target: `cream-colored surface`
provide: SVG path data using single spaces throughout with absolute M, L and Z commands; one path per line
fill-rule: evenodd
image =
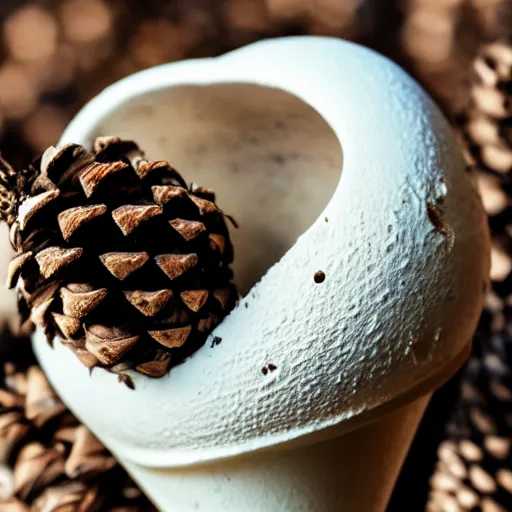
M 243 454 L 256 456 L 258 451 L 312 437 L 366 416 L 405 395 L 412 401 L 427 392 L 419 384 L 428 381 L 433 389 L 439 382 L 439 371 L 463 354 L 478 320 L 488 279 L 488 231 L 483 209 L 446 120 L 417 84 L 391 62 L 356 45 L 325 38 L 292 38 L 261 43 L 217 59 L 174 64 L 139 74 L 106 90 L 79 114 L 61 140 L 89 144 L 93 137 L 119 126 L 123 115 L 133 122 L 122 129 L 144 142 L 156 140 L 149 153 L 150 158 L 166 157 L 186 175 L 191 167 L 196 180 L 220 190 L 219 201 L 230 192 L 230 184 L 208 179 L 234 157 L 251 176 L 237 180 L 231 191 L 230 211 L 236 218 L 254 218 L 244 212 L 259 195 L 254 172 L 267 166 L 255 166 L 245 142 L 237 149 L 227 144 L 204 156 L 180 146 L 187 140 L 210 145 L 214 139 L 232 140 L 238 129 L 242 135 L 262 117 L 266 145 L 294 144 L 299 155 L 311 155 L 315 175 L 326 187 L 314 191 L 314 199 L 293 200 L 301 186 L 282 191 L 296 207 L 294 217 L 279 216 L 282 201 L 270 200 L 265 214 L 283 224 L 277 228 L 284 249 L 293 241 L 287 235 L 290 225 L 304 232 L 214 332 L 223 342 L 213 348 L 208 344 L 164 379 L 154 380 L 135 375 L 136 392 L 118 385 L 115 377 L 97 369 L 90 378 L 71 353 L 58 344 L 53 353 L 38 336 L 33 340 L 41 363 L 64 400 L 99 437 L 124 460 L 150 467 L 183 467 Z M 293 136 L 281 137 L 269 128 L 277 107 L 270 98 L 278 88 L 312 106 L 331 127 L 332 132 L 313 115 L 293 125 Z M 209 98 L 233 92 L 234 82 L 254 84 L 233 97 L 234 108 L 218 108 Z M 170 121 L 172 107 L 193 117 L 184 123 Z M 332 170 L 339 155 L 333 133 L 343 149 L 343 172 Z M 182 106 L 191 99 L 204 106 L 200 116 Z M 310 109 L 290 98 L 282 104 L 304 112 Z M 320 140 L 306 150 L 302 141 L 310 140 L 313 126 Z M 316 284 L 312 277 L 319 269 L 326 273 L 325 283 Z M 249 284 L 262 270 L 240 277 Z M 278 369 L 265 375 L 260 370 L 271 363 Z M 244 244 L 244 251 L 250 252 L 255 231 Z M 315 181 L 306 170 L 296 178 Z M 287 182 L 294 166 L 283 166 Z M 226 119 L 236 119 L 236 127 L 226 126 Z M 269 247 L 268 253 L 278 256 L 281 252 Z M 208 131 L 200 126 L 210 118 Z M 309 169 L 304 160 L 296 168 Z M 158 112 L 163 97 L 166 108 Z M 329 148 L 329 159 L 320 148 Z M 342 173 L 336 189 L 333 181 Z
M 97 128 L 100 134 L 115 134 L 136 141 L 152 159 L 166 159 L 182 173 L 186 179 L 215 189 L 218 203 L 226 213 L 232 213 L 241 228 L 230 230 L 236 252 L 233 268 L 240 292 L 244 295 L 262 276 L 295 242 L 319 216 L 332 196 L 340 177 L 342 165 L 340 144 L 332 130 L 315 110 L 297 98 L 280 90 L 245 84 L 230 84 L 208 87 L 182 86 L 141 96 L 108 118 Z
M 385 509 L 394 483 L 430 396 L 430 394 L 384 417 L 379 420 L 341 437 L 292 449 L 286 448 L 262 451 L 250 456 L 243 456 L 185 469 L 146 468 L 119 458 L 142 488 L 147 488 L 149 494 L 160 509 L 169 512 L 279 512 L 283 511 L 308 512 L 381 512 Z

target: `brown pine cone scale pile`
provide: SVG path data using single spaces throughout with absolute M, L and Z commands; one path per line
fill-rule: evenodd
M 7 512 L 64 512 L 68 511 L 95 512 L 155 512 L 154 508 L 104 446 L 71 413 L 56 395 L 40 368 L 31 364 L 33 357 L 29 345 L 23 353 L 23 363 L 7 357 L 8 362 L 0 368 L 0 510 Z M 26 344 L 29 340 L 13 337 L 2 329 L 0 335 L 3 345 L 10 344 L 13 351 L 16 344 Z M 21 352 L 16 348 L 19 357 Z
M 172 365 L 181 361 L 200 347 L 210 332 L 234 306 L 237 296 L 229 266 L 234 256 L 224 216 L 215 203 L 215 196 L 212 190 L 193 184 L 189 186 L 167 162 L 146 160 L 143 153 L 135 143 L 114 137 L 96 139 L 92 152 L 72 143 L 58 150 L 51 147 L 26 171 L 16 172 L 4 161 L 0 168 L 0 214 L 10 226 L 11 242 L 18 254 L 10 263 L 7 285 L 18 288 L 20 310 L 24 320 L 44 329 L 50 343 L 57 334 L 88 368 L 102 366 L 120 374 L 120 379 L 130 386 L 130 379 L 121 372 L 131 369 L 151 377 L 160 377 L 166 374 Z

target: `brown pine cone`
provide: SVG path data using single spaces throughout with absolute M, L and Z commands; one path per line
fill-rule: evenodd
M 8 512 L 61 512 L 65 511 L 102 512 L 117 510 L 136 512 L 154 512 L 154 508 L 102 444 L 76 419 L 55 394 L 40 368 L 34 364 L 29 341 L 25 339 L 11 339 L 8 333 L 0 333 L 3 350 L 9 345 L 2 359 L 17 361 L 5 363 L 4 368 L 0 368 L 0 510 Z
M 426 509 L 430 512 L 459 511 L 503 512 L 512 510 L 512 323 L 512 293 L 512 248 L 510 238 L 512 191 L 510 187 L 512 172 L 512 46 L 500 42 L 483 47 L 475 63 L 472 89 L 472 106 L 460 119 L 460 129 L 467 144 L 468 163 L 475 169 L 484 204 L 488 213 L 493 239 L 491 276 L 492 286 L 474 343 L 473 353 L 462 374 L 459 400 L 447 426 L 446 439 L 439 447 L 436 470 L 430 482 L 430 498 Z
M 20 310 L 25 319 L 44 329 L 50 342 L 57 333 L 87 367 L 102 366 L 119 373 L 131 368 L 150 377 L 163 377 L 172 364 L 179 362 L 201 346 L 210 332 L 235 305 L 236 293 L 230 268 L 233 252 L 224 216 L 216 205 L 213 191 L 193 184 L 189 186 L 167 162 L 146 160 L 136 144 L 112 136 L 96 139 L 92 153 L 73 143 L 58 150 L 52 147 L 26 171 L 15 174 L 5 162 L 0 173 L 0 213 L 11 226 L 11 242 L 18 254 L 9 266 L 8 287 L 18 286 Z M 120 375 L 120 380 L 131 386 L 128 375 Z

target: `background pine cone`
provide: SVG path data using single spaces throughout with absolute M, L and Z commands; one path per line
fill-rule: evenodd
M 1 331 L 3 364 L 0 368 L 0 511 L 11 512 L 79 510 L 83 512 L 113 511 L 136 512 L 155 512 L 154 508 L 111 455 L 88 430 L 76 419 L 55 394 L 40 368 L 36 366 L 28 339 L 15 338 L 7 331 Z M 20 351 L 18 346 L 23 346 L 24 350 Z
M 165 161 L 147 161 L 135 143 L 112 137 L 96 139 L 93 154 L 80 146 L 71 144 L 59 150 L 51 147 L 27 171 L 18 175 L 15 186 L 17 215 L 11 226 L 11 242 L 18 254 L 12 261 L 8 273 L 8 287 L 18 286 L 20 310 L 25 319 L 44 329 L 50 342 L 57 333 L 87 367 L 102 366 L 119 373 L 131 368 L 150 377 L 160 377 L 166 374 L 172 363 L 179 362 L 202 345 L 210 332 L 235 305 L 236 294 L 229 265 L 234 256 L 223 214 L 216 205 L 213 191 L 193 184 L 188 186 L 180 175 Z M 123 373 L 119 378 L 131 387 L 131 379 Z
M 509 325 L 512 309 L 509 290 L 512 283 L 512 267 L 510 179 L 512 167 L 512 47 L 501 42 L 484 46 L 475 62 L 471 89 L 472 105 L 458 120 L 467 148 L 467 161 L 474 167 L 486 209 L 489 215 L 493 239 L 491 276 L 492 289 L 487 298 L 486 309 L 481 319 L 472 355 L 461 376 L 459 399 L 446 428 L 446 440 L 439 445 L 436 469 L 430 481 L 430 496 L 427 508 L 428 512 L 463 511 L 504 512 L 512 509 L 512 379 L 509 365 L 512 353 L 512 332 Z

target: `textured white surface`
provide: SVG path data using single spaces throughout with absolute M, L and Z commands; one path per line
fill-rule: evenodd
M 89 143 L 99 123 L 114 110 L 143 93 L 181 84 L 247 82 L 284 89 L 309 103 L 328 121 L 343 147 L 343 175 L 326 210 L 213 333 L 223 340 L 214 350 L 206 346 L 164 378 L 157 381 L 135 375 L 136 392 L 119 385 L 113 375 L 95 369 L 91 377 L 70 352 L 58 343 L 52 352 L 38 333 L 33 341 L 39 360 L 65 402 L 108 446 L 125 459 L 149 466 L 171 467 L 213 459 L 278 444 L 339 423 L 381 405 L 428 378 L 460 352 L 471 337 L 480 312 L 488 275 L 488 236 L 483 209 L 446 121 L 420 87 L 392 62 L 356 45 L 327 38 L 288 38 L 259 43 L 220 58 L 173 64 L 138 74 L 111 87 L 85 107 L 66 131 L 61 142 Z M 427 203 L 442 209 L 446 234 L 436 231 L 427 214 Z M 315 284 L 312 277 L 318 269 L 326 273 L 325 283 Z M 272 362 L 278 369 L 263 376 L 261 368 Z

